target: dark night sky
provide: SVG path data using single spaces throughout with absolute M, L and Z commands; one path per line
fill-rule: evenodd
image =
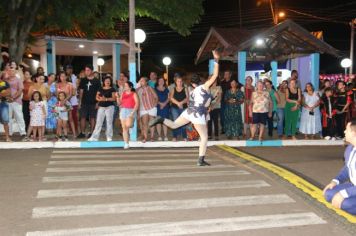
M 176 33 L 168 27 L 164 26 L 158 22 L 147 18 L 136 18 L 136 28 L 142 28 L 147 33 L 147 40 L 142 44 L 143 50 L 142 57 L 144 72 L 146 67 L 151 67 L 152 63 L 163 68 L 161 60 L 164 55 L 169 55 L 172 59 L 172 67 L 183 68 L 190 70 L 194 68 L 193 63 L 196 53 L 211 26 L 224 27 L 239 27 L 239 15 L 238 0 L 208 0 L 204 2 L 204 8 L 205 12 L 199 24 L 195 25 L 190 36 L 183 37 Z M 328 43 L 342 52 L 348 57 L 350 45 L 350 28 L 347 24 L 352 18 L 356 17 L 356 0 L 278 0 L 274 0 L 276 9 L 286 9 L 287 17 L 311 31 L 323 30 L 324 34 L 324 40 Z M 266 0 L 241 0 L 242 10 L 242 24 L 243 28 L 252 29 L 262 29 L 272 26 L 272 21 L 271 12 Z M 321 72 L 333 73 L 343 71 L 339 64 L 339 60 L 330 56 L 321 55 Z M 119 30 L 125 35 L 127 32 L 126 22 L 118 25 Z M 328 18 L 321 20 L 312 16 Z M 207 67 L 204 63 L 200 68 Z M 257 7 L 259 1 L 263 2 Z M 296 13 L 289 10 L 300 12 Z M 313 16 L 302 15 L 308 14 Z

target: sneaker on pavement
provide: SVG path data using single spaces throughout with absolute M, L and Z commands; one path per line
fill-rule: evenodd
M 161 141 L 163 140 L 162 137 L 157 137 L 159 138 L 156 140 Z
M 92 142 L 99 141 L 96 139 L 91 137 L 86 141 Z
M 337 139 L 334 137 L 332 137 L 331 140 L 334 141 Z
M 129 149 L 129 144 L 127 143 L 124 144 L 124 149 Z
M 168 137 L 166 137 L 165 136 L 164 141 L 169 141 Z
M 332 138 L 329 136 L 327 136 L 323 138 L 326 140 L 330 140 Z
M 112 141 L 112 138 L 107 138 L 107 141 L 110 142 Z

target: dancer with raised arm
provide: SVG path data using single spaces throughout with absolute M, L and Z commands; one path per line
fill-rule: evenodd
M 218 77 L 219 69 L 219 63 L 220 54 L 215 50 L 212 52 L 215 60 L 213 73 L 211 76 L 204 84 L 200 85 L 200 77 L 194 74 L 191 80 L 191 84 L 194 89 L 190 92 L 189 99 L 189 104 L 187 109 L 174 121 L 168 120 L 170 119 L 165 119 L 159 116 L 154 119 L 149 123 L 150 127 L 154 126 L 157 124 L 162 123 L 172 129 L 178 128 L 191 122 L 199 134 L 200 140 L 198 166 L 202 166 L 211 165 L 205 161 L 205 155 L 207 147 L 208 136 L 207 127 L 207 122 L 208 108 L 212 99 L 210 94 L 209 89 Z

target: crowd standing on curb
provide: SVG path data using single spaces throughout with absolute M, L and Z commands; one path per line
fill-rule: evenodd
M 93 65 L 87 65 L 77 76 L 73 74 L 73 68 L 70 64 L 57 74 L 45 74 L 40 66 L 35 74 L 18 66 L 15 61 L 3 63 L 0 74 L 0 121 L 4 128 L 5 140 L 10 143 L 14 134 L 13 128 L 16 123 L 22 141 L 44 141 L 48 139 L 55 141 L 80 140 L 96 141 L 100 139 L 101 132 L 105 130 L 106 140 L 112 141 L 116 131 L 122 138 L 128 148 L 129 133 L 136 119 L 139 131 L 139 140 L 143 142 L 190 140 L 199 137 L 198 133 L 190 124 L 171 130 L 163 123 L 149 128 L 148 123 L 158 116 L 174 120 L 180 116 L 190 103 L 189 93 L 193 90 L 191 79 L 176 73 L 172 84 L 168 84 L 166 80 L 155 72 L 150 72 L 149 77 L 141 76 L 135 88 L 125 73 L 121 73 L 119 78 L 115 78 L 110 74 L 101 75 L 93 70 Z M 232 77 L 232 72 L 228 70 L 222 73 L 221 79 L 217 79 L 208 91 L 212 100 L 208 109 L 207 126 L 209 140 L 217 140 L 225 138 L 231 140 L 264 140 L 266 135 L 271 140 L 275 131 L 280 139 L 297 139 L 297 134 L 302 134 L 305 139 L 323 138 L 328 140 L 343 139 L 346 125 L 355 112 L 353 81 L 346 82 L 341 80 L 333 84 L 327 79 L 320 83 L 320 90 L 316 91 L 311 83 L 307 83 L 302 89 L 297 70 L 293 70 L 289 79 L 281 82 L 276 89 L 270 80 L 266 79 L 254 82 L 251 77 L 247 75 L 244 86 Z M 209 79 L 194 74 L 201 82 Z

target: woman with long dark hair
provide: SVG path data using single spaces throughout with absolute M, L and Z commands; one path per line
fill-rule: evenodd
M 97 93 L 96 98 L 98 102 L 98 108 L 96 120 L 95 128 L 91 136 L 87 141 L 98 141 L 104 120 L 106 120 L 106 137 L 107 141 L 112 141 L 113 133 L 113 120 L 115 108 L 114 106 L 114 102 L 116 99 L 116 94 L 115 96 L 116 91 L 112 85 L 112 78 L 108 76 L 103 79 L 103 83 L 104 81 L 103 87 L 101 87 Z
M 120 118 L 123 131 L 124 146 L 124 150 L 129 148 L 129 129 L 133 127 L 134 123 L 134 119 L 135 120 L 137 116 L 137 112 L 139 108 L 139 99 L 133 87 L 133 83 L 129 81 L 127 81 L 124 85 L 124 91 L 123 91 L 120 96 L 117 92 L 117 102 L 120 106 Z
M 168 118 L 169 116 L 169 108 L 170 110 L 169 101 L 169 91 L 167 87 L 165 79 L 163 77 L 159 77 L 155 85 L 155 91 L 158 97 L 157 111 L 157 115 L 162 117 L 163 118 Z M 162 130 L 163 128 L 164 140 L 164 141 L 168 141 L 168 137 L 167 136 L 168 130 L 167 126 L 161 124 L 157 124 L 156 128 L 157 128 L 158 137 L 158 141 L 162 141 L 163 139 L 162 135 Z
M 229 138 L 227 139 L 232 139 L 232 138 L 237 136 L 238 140 L 243 133 L 243 129 L 242 116 L 241 105 L 244 101 L 244 95 L 242 91 L 240 89 L 236 80 L 231 80 L 230 85 L 231 83 L 231 88 L 227 91 L 226 92 L 224 97 L 225 105 L 225 109 L 224 113 L 225 119 L 225 126 L 224 131 L 225 129 L 225 135 Z

